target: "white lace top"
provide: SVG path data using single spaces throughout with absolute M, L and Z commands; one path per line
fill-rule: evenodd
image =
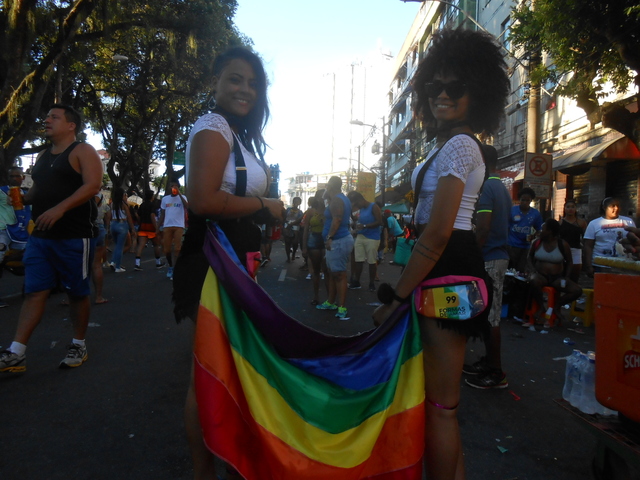
M 186 150 L 186 162 L 185 167 L 187 180 L 189 173 L 189 163 L 191 144 L 195 135 L 202 130 L 209 130 L 219 132 L 229 144 L 230 150 L 230 155 L 224 173 L 221 186 L 221 190 L 235 195 L 236 177 L 235 156 L 233 151 L 234 139 L 234 135 L 226 119 L 220 115 L 215 113 L 210 113 L 202 116 L 195 123 L 190 133 Z M 246 196 L 262 196 L 267 194 L 267 166 L 253 154 L 248 151 L 237 138 L 243 155 L 247 170 L 247 181 Z
M 454 229 L 471 230 L 472 226 L 471 221 L 479 191 L 483 183 L 485 168 L 482 155 L 479 147 L 473 139 L 466 135 L 455 135 L 441 149 L 437 157 L 431 164 L 424 177 L 415 216 L 415 224 L 427 224 L 429 221 L 438 180 L 442 177 L 450 175 L 460 179 L 465 185 L 459 209 L 454 224 Z M 419 171 L 426 166 L 426 161 L 413 170 L 411 182 L 414 190 Z M 427 160 L 438 151 L 437 147 L 428 154 Z

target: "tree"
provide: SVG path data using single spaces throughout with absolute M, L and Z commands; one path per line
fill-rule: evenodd
M 185 0 L 178 2 L 167 0 L 158 0 L 152 3 L 141 2 L 140 7 L 144 9 L 144 21 L 114 33 L 92 52 L 87 52 L 91 61 L 77 61 L 73 67 L 74 89 L 95 130 L 101 133 L 110 158 L 107 168 L 110 177 L 115 185 L 135 185 L 145 189 L 148 185 L 148 171 L 150 160 L 162 150 L 165 156 L 169 176 L 173 176 L 172 162 L 176 144 L 200 113 L 211 83 L 213 58 L 231 43 L 239 43 L 240 39 L 231 21 L 235 8 L 235 1 Z M 114 53 L 127 58 L 121 62 L 113 61 Z
M 2 173 L 11 165 L 15 157 L 19 155 L 26 140 L 34 137 L 34 123 L 41 113 L 45 94 L 54 77 L 54 69 L 63 54 L 76 40 L 89 16 L 95 12 L 98 2 L 94 0 L 61 1 L 39 2 L 35 0 L 5 0 L 0 6 L 0 43 L 2 47 L 0 54 L 0 166 Z M 98 11 L 95 18 L 103 18 L 105 11 Z
M 110 179 L 117 185 L 148 182 L 148 166 L 161 140 L 164 144 L 169 162 L 175 145 L 184 135 L 184 127 L 173 128 L 174 144 L 168 146 L 166 136 L 171 118 L 182 126 L 190 124 L 198 114 L 211 78 L 211 66 L 214 55 L 228 45 L 242 41 L 232 22 L 237 0 L 127 0 L 80 0 L 68 1 L 6 0 L 0 4 L 0 35 L 4 47 L 0 55 L 0 168 L 5 171 L 18 155 L 42 149 L 43 145 L 24 151 L 23 146 L 27 140 L 37 141 L 42 137 L 36 122 L 54 99 L 82 109 L 89 124 L 102 134 L 111 158 L 108 167 Z M 128 57 L 126 62 L 117 62 L 115 53 Z
M 629 98 L 617 104 L 601 104 L 602 98 L 610 92 L 605 89 L 611 88 L 620 93 L 627 92 L 631 84 L 640 87 L 640 8 L 635 0 L 535 0 L 535 9 L 528 3 L 524 3 L 513 12 L 515 22 L 510 37 L 515 47 L 521 47 L 525 53 L 541 51 L 550 55 L 554 65 L 539 65 L 531 74 L 531 82 L 566 79 L 556 87 L 556 94 L 574 98 L 593 123 L 603 120 L 603 125 L 619 131 L 630 138 L 640 149 L 640 114 L 631 112 L 624 107 L 630 102 Z

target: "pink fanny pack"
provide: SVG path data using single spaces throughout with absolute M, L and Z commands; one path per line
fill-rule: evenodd
M 425 317 L 453 320 L 469 320 L 479 315 L 485 311 L 489 303 L 488 291 L 484 279 L 470 276 L 450 275 L 427 280 L 421 283 L 414 291 L 414 299 L 416 311 Z

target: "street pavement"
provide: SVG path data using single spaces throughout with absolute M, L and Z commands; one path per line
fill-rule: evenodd
M 67 307 L 60 304 L 63 294 L 51 295 L 43 320 L 29 343 L 26 374 L 0 378 L 0 395 L 3 407 L 0 417 L 0 431 L 5 439 L 0 457 L 0 479 L 50 480 L 74 478 L 101 479 L 186 479 L 193 478 L 183 425 L 182 412 L 189 377 L 192 323 L 175 324 L 171 310 L 171 281 L 166 278 L 166 269 L 155 270 L 150 247 L 143 254 L 143 272 L 133 272 L 133 254 L 124 255 L 125 273 L 117 274 L 105 269 L 105 295 L 109 303 L 93 307 L 87 341 L 89 360 L 79 369 L 58 370 L 72 334 Z M 502 321 L 503 363 L 509 383 L 508 389 L 485 391 L 474 389 L 463 383 L 459 416 L 468 480 L 577 480 L 592 478 L 590 469 L 596 441 L 571 415 L 552 401 L 561 397 L 566 362 L 559 360 L 574 349 L 595 350 L 594 327 L 583 328 L 584 334 L 568 330 L 575 325 L 563 325 L 545 334 L 529 331 L 510 319 Z M 287 265 L 282 242 L 275 243 L 271 262 L 261 269 L 259 281 L 283 309 L 314 328 L 338 335 L 352 335 L 372 328 L 371 314 L 378 300 L 368 289 L 348 291 L 347 303 L 352 320 L 340 321 L 330 312 L 316 310 L 311 304 L 313 289 L 299 258 Z M 10 305 L 0 310 L 0 347 L 5 348 L 11 343 L 21 303 L 21 278 L 6 272 L 0 280 L 0 298 Z M 393 257 L 389 253 L 380 268 L 380 279 L 395 284 L 401 268 L 387 263 Z M 474 362 L 485 350 L 480 342 L 469 342 L 466 361 Z M 360 283 L 368 285 L 366 268 Z M 575 345 L 567 345 L 562 341 L 568 337 Z

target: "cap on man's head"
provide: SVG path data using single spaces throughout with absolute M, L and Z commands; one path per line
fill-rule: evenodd
M 388 214 L 388 215 L 392 214 L 391 210 L 387 209 L 385 209 L 384 212 L 384 214 Z

